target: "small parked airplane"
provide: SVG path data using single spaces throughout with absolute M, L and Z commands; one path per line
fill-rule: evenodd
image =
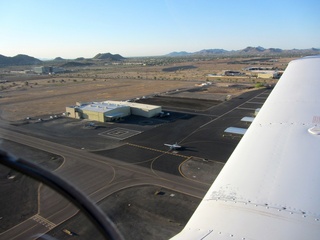
M 175 144 L 163 144 L 166 146 L 170 147 L 170 150 L 180 149 L 183 147 L 179 145 L 178 145 L 177 141 Z

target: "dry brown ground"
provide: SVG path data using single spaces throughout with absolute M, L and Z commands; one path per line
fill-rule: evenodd
M 60 113 L 64 112 L 66 106 L 73 105 L 78 101 L 83 101 L 106 100 L 110 99 L 115 100 L 125 100 L 130 98 L 139 97 L 152 93 L 156 93 L 166 91 L 172 89 L 192 86 L 193 84 L 189 82 L 173 81 L 160 81 L 134 80 L 111 80 L 79 83 L 62 84 L 47 86 L 38 84 L 37 87 L 30 88 L 26 87 L 19 89 L 3 92 L 0 101 L 2 118 L 8 120 L 19 120 L 27 117 L 28 116 L 36 116 Z
M 210 87 L 206 93 L 203 92 L 204 97 L 208 97 L 208 94 L 237 94 L 244 90 L 234 87 L 230 87 L 230 84 L 253 84 L 257 82 L 270 83 L 275 83 L 274 80 L 259 79 L 248 77 L 208 77 L 208 74 L 219 74 L 224 70 L 235 70 L 242 71 L 243 68 L 250 66 L 250 63 L 246 63 L 240 62 L 247 59 L 238 58 L 240 59 L 231 58 L 233 59 L 219 59 L 208 61 L 197 61 L 177 63 L 164 66 L 102 66 L 95 68 L 78 69 L 74 72 L 49 77 L 29 76 L 8 76 L 9 82 L 0 84 L 0 117 L 5 120 L 14 121 L 26 118 L 27 116 L 32 117 L 44 115 L 61 113 L 65 111 L 65 107 L 79 102 L 102 100 L 125 100 L 146 95 L 164 92 L 175 89 L 188 88 L 194 87 L 197 84 L 207 81 L 213 82 L 214 86 Z M 290 59 L 285 58 L 273 63 L 268 62 L 264 63 L 257 63 L 251 62 L 257 66 L 263 66 L 285 68 Z M 162 71 L 165 67 L 194 66 L 195 68 L 168 72 Z

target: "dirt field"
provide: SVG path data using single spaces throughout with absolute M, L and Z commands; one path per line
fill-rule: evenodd
M 109 80 L 105 81 L 100 81 L 63 84 L 59 85 L 42 85 L 37 87 L 9 90 L 1 93 L 0 105 L 1 107 L 1 117 L 6 120 L 13 121 L 23 119 L 27 117 L 55 114 L 64 112 L 66 106 L 73 105 L 78 101 L 83 102 L 89 101 L 110 100 L 124 100 L 139 97 L 150 94 L 163 92 L 169 89 L 189 87 L 193 86 L 192 83 L 180 81 L 160 81 L 134 80 Z
M 205 91 L 197 92 L 181 92 L 182 96 L 190 98 L 197 98 L 192 95 L 197 93 L 199 98 L 207 98 L 211 99 L 213 95 L 218 96 L 220 100 L 224 98 L 226 94 L 238 94 L 244 91 L 239 85 L 252 86 L 257 82 L 269 84 L 274 84 L 277 80 L 259 79 L 250 76 L 242 77 L 228 77 L 219 75 L 225 70 L 236 70 L 244 72 L 244 68 L 250 66 L 260 66 L 284 69 L 290 59 L 280 59 L 276 62 L 266 62 L 255 59 L 239 59 L 235 58 L 227 59 L 221 59 L 174 63 L 158 66 L 105 66 L 97 68 L 71 69 L 69 73 L 49 76 L 29 75 L 20 75 L 0 74 L 0 78 L 5 78 L 9 81 L 0 84 L 0 117 L 5 120 L 11 121 L 15 121 L 31 117 L 55 114 L 64 112 L 66 106 L 73 105 L 78 101 L 82 102 L 104 100 L 124 100 L 144 97 L 142 96 L 159 94 L 178 89 L 190 89 L 201 83 L 210 81 L 214 84 Z M 209 78 L 208 74 L 219 74 Z M 5 69 L 0 69 L 0 73 L 5 71 Z
M 1 118 L 5 120 L 12 121 L 21 120 L 27 117 L 33 117 L 47 115 L 60 114 L 65 111 L 65 106 L 74 105 L 77 101 L 84 102 L 88 101 L 117 100 L 124 100 L 136 98 L 140 98 L 145 95 L 166 93 L 171 90 L 187 88 L 194 88 L 195 82 L 185 81 L 145 80 L 111 80 L 103 81 L 99 81 L 79 83 L 72 82 L 68 84 L 54 85 L 44 85 L 38 84 L 37 87 L 16 89 L 7 90 L 1 93 L 0 103 L 1 109 Z M 219 93 L 219 89 L 225 95 L 227 91 L 222 87 L 210 87 L 213 92 Z M 228 91 L 235 93 L 243 92 L 229 87 Z

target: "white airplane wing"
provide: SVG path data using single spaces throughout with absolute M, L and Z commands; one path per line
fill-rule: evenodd
M 283 75 L 224 167 L 182 232 L 177 235 L 172 239 L 251 239 L 283 240 L 288 239 L 320 239 L 320 81 L 320 56 L 302 58 L 290 62 Z

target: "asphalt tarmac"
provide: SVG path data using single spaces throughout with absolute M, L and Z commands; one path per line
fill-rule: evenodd
M 176 109 L 164 106 L 165 111 L 170 112 L 170 116 L 166 118 L 145 119 L 137 117 L 131 117 L 122 122 L 114 123 L 97 123 L 96 128 L 90 129 L 85 127 L 87 121 L 62 118 L 47 120 L 42 122 L 18 124 L 14 126 L 2 123 L 0 133 L 3 138 L 64 157 L 64 163 L 54 172 L 75 185 L 95 202 L 102 202 L 112 197 L 121 190 L 143 185 L 156 186 L 195 197 L 199 202 L 229 157 L 242 136 L 234 136 L 224 137 L 223 130 L 230 126 L 237 127 L 248 127 L 248 124 L 240 121 L 243 116 L 253 116 L 255 109 L 261 106 L 271 90 L 262 89 L 255 91 L 250 91 L 238 97 L 203 110 L 195 109 Z M 58 227 L 63 227 L 65 221 L 77 213 L 77 209 L 60 196 L 56 194 L 46 187 L 42 186 L 38 191 L 39 203 L 37 214 L 5 232 L 0 234 L 0 238 L 7 239 L 27 239 L 27 236 L 47 232 Z M 155 235 L 154 229 L 150 226 L 148 239 L 165 239 L 179 232 L 187 220 L 185 215 L 178 220 L 184 209 L 175 212 L 176 221 L 180 223 L 172 228 L 170 233 Z M 179 142 L 183 148 L 179 151 L 171 151 L 163 144 Z M 126 226 L 121 225 L 121 219 L 118 223 L 122 231 L 130 231 L 134 222 L 133 217 Z M 156 216 L 161 218 L 163 222 L 169 221 L 167 215 L 162 216 L 160 211 L 149 216 L 147 222 Z M 136 200 L 143 202 L 145 206 L 149 206 L 151 198 Z M 193 212 L 196 205 L 186 204 L 189 212 Z M 167 200 L 168 206 L 174 206 L 176 202 Z M 124 208 L 116 207 L 119 215 Z M 206 174 L 213 177 L 206 178 Z M 160 238 L 163 234 L 166 238 Z

